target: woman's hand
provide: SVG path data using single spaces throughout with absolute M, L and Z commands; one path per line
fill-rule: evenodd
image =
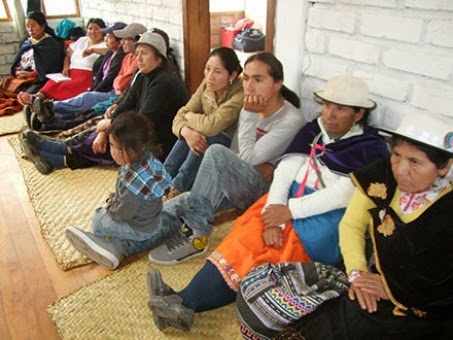
M 96 126 L 96 130 L 98 133 L 101 132 L 109 132 L 110 129 L 112 124 L 111 119 L 107 118 L 104 118 L 98 122 Z
M 92 149 L 95 154 L 101 154 L 106 152 L 107 150 L 108 138 L 108 134 L 104 132 L 99 132 L 94 140 L 92 145 Z
M 68 77 L 69 75 L 69 67 L 65 66 L 64 68 L 63 66 L 62 73 L 63 75 Z
M 350 300 L 357 300 L 360 306 L 363 310 L 367 310 L 369 313 L 373 313 L 377 311 L 377 303 L 382 299 L 388 300 L 388 296 L 384 288 L 384 284 L 381 275 L 367 272 L 360 272 L 353 280 L 351 283 L 351 287 L 348 293 Z
M 280 204 L 274 204 L 267 206 L 262 214 L 263 221 L 266 228 L 278 226 L 284 224 L 291 221 L 292 215 L 289 209 L 286 205 Z
M 197 155 L 200 155 L 204 153 L 208 147 L 208 144 L 205 136 L 201 134 L 195 130 L 192 129 L 187 127 L 183 127 L 180 134 L 184 138 L 188 145 L 191 151 Z
M 264 111 L 268 103 L 268 99 L 267 99 L 260 95 L 245 95 L 244 98 L 243 106 L 245 110 L 252 112 L 254 112 L 259 113 Z
M 273 226 L 275 227 L 265 227 L 262 237 L 264 242 L 267 246 L 271 246 L 276 248 L 280 248 L 283 244 L 283 235 L 281 227 L 277 227 Z
M 255 168 L 267 182 L 271 182 L 273 178 L 273 175 L 274 167 L 271 163 L 265 162 L 267 163 L 263 163 L 256 165 L 255 164 Z
M 85 49 L 84 49 L 82 53 L 82 57 L 86 57 L 92 54 L 93 52 L 94 54 L 94 52 L 93 48 L 89 47 Z
M 109 119 L 113 118 L 113 114 L 116 109 L 117 109 L 118 105 L 119 104 L 113 104 L 109 107 L 108 107 L 104 114 L 104 117 Z

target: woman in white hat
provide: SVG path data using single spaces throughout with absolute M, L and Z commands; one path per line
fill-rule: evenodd
M 219 307 L 234 301 L 241 279 L 255 266 L 266 262 L 277 263 L 292 261 L 305 262 L 313 260 L 336 265 L 341 261 L 338 245 L 338 224 L 354 189 L 348 174 L 377 159 L 387 157 L 387 147 L 375 129 L 366 126 L 366 116 L 375 103 L 370 100 L 367 85 L 360 79 L 349 76 L 338 76 L 329 81 L 325 89 L 314 94 L 323 100 L 323 107 L 319 118 L 303 127 L 299 132 L 276 169 L 268 195 L 263 196 L 236 220 L 230 233 L 208 258 L 206 264 L 196 275 L 185 289 L 177 294 L 182 298 L 179 308 L 175 306 L 174 297 L 159 296 L 159 287 L 166 287 L 157 271 L 149 272 L 149 281 L 151 297 L 150 304 L 155 315 L 163 315 L 163 311 L 175 308 L 182 313 L 178 321 L 167 317 L 167 324 L 187 327 L 187 318 L 194 313 Z M 206 295 L 206 289 L 217 292 Z M 178 318 L 175 312 L 171 317 Z
M 422 339 L 451 339 L 453 334 L 451 327 L 451 311 L 453 307 L 453 226 L 451 216 L 453 202 L 453 122 L 432 114 L 405 116 L 397 127 L 385 130 L 392 135 L 390 158 L 372 164 L 354 173 L 355 191 L 340 225 L 340 243 L 346 271 L 350 278 L 349 295 L 330 301 L 312 314 L 302 318 L 294 328 L 280 335 L 280 339 Z M 278 333 L 279 327 L 262 333 L 263 315 L 255 315 L 261 322 L 255 322 L 243 308 L 241 316 L 245 316 L 244 329 L 262 339 L 273 337 Z M 365 252 L 366 234 L 370 234 L 373 252 L 371 259 Z
M 177 111 L 187 100 L 187 92 L 182 80 L 167 67 L 167 50 L 165 42 L 160 34 L 149 32 L 145 32 L 137 43 L 136 52 L 139 72 L 135 78 L 129 90 L 120 101 L 118 105 L 108 118 L 105 118 L 99 122 L 95 131 L 86 133 L 82 136 L 77 136 L 65 142 L 44 138 L 33 131 L 27 130 L 21 134 L 22 145 L 27 157 L 33 162 L 38 171 L 46 175 L 55 169 L 66 167 L 74 169 L 98 165 L 113 164 L 108 145 L 108 135 L 112 120 L 119 115 L 132 111 L 145 115 L 151 123 L 154 129 L 149 147 L 156 157 L 162 160 L 166 157 L 176 138 L 171 131 L 171 125 L 173 118 Z

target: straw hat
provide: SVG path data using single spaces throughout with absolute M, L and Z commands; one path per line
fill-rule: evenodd
M 330 79 L 327 83 L 325 89 L 314 92 L 315 96 L 327 101 L 342 105 L 359 107 L 364 108 L 371 109 L 375 107 L 376 103 L 369 98 L 369 90 L 367 84 L 362 79 L 348 75 L 341 75 Z
M 157 33 L 149 32 L 145 32 L 137 42 L 137 46 L 140 44 L 144 44 L 149 45 L 155 48 L 162 56 L 162 57 L 167 58 L 167 49 L 166 44 L 162 36 Z
M 419 113 L 405 114 L 399 122 L 394 122 L 392 127 L 386 128 L 381 128 L 382 131 L 395 135 L 403 136 L 410 139 L 448 152 L 453 155 L 453 119 L 448 119 L 445 117 L 438 114 L 430 113 L 421 114 Z

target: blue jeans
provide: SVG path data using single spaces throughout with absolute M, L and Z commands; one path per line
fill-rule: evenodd
M 106 92 L 88 91 L 90 92 L 84 92 L 80 94 L 75 97 L 65 100 L 61 101 L 55 101 L 53 104 L 53 111 L 61 115 L 65 119 L 71 119 L 78 115 L 79 113 L 91 110 L 94 105 L 105 100 L 115 95 L 114 91 Z
M 252 165 L 240 159 L 234 152 L 222 145 L 214 144 L 209 147 L 206 152 L 201 163 L 191 191 L 183 193 L 175 198 L 164 203 L 164 209 L 171 204 L 173 213 L 177 218 L 182 219 L 198 234 L 206 235 L 210 233 L 212 229 L 212 222 L 215 212 L 220 208 L 233 207 L 241 211 L 245 210 L 259 198 L 268 191 L 270 185 Z
M 60 169 L 65 167 L 66 144 L 62 141 L 51 139 L 43 138 L 37 142 L 36 146 L 41 157 L 50 163 L 54 169 Z
M 165 168 L 173 179 L 172 182 L 173 187 L 180 192 L 188 191 L 192 186 L 199 168 L 201 162 L 203 158 L 203 154 L 199 156 L 191 151 L 186 141 L 182 139 L 178 139 L 171 150 L 164 163 Z M 206 138 L 208 145 L 219 144 L 229 147 L 231 140 L 227 135 L 220 133 L 220 134 Z
M 158 246 L 180 227 L 180 223 L 172 216 L 165 212 L 161 212 L 159 221 L 152 232 L 143 232 L 136 228 L 131 227 L 128 223 L 112 219 L 108 212 L 104 207 L 96 208 L 92 221 L 92 231 L 97 236 L 110 239 L 115 246 L 120 250 L 123 256 L 129 256 L 143 251 L 152 249 Z

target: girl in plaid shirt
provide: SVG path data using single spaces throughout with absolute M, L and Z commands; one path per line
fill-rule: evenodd
M 145 148 L 154 132 L 150 127 L 148 120 L 141 114 L 131 112 L 120 115 L 113 120 L 109 138 L 110 152 L 116 163 L 120 165 L 115 192 L 108 197 L 104 206 L 96 209 L 92 221 L 92 232 L 88 232 L 72 226 L 66 230 L 66 236 L 76 249 L 92 260 L 111 269 L 117 268 L 122 259 L 130 255 L 157 247 L 178 226 L 173 226 L 172 219 L 167 213 L 162 211 L 162 203 L 161 199 L 165 192 L 171 185 L 171 178 L 160 161 L 156 158 Z

